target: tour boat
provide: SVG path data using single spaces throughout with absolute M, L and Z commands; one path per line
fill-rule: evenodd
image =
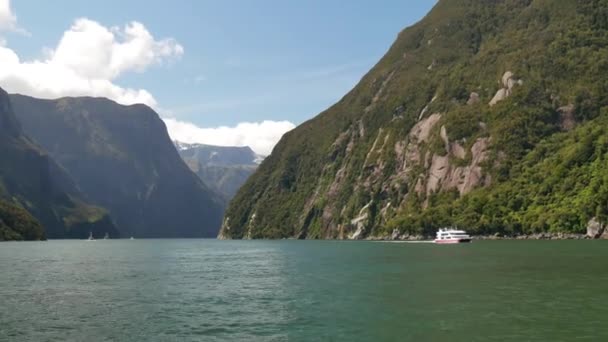
M 467 243 L 471 242 L 471 237 L 464 231 L 451 228 L 441 228 L 436 234 L 436 239 L 433 241 L 437 244 L 450 244 L 463 243 Z

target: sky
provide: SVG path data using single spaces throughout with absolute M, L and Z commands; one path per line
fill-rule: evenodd
M 164 120 L 173 139 L 191 143 L 195 142 L 227 146 L 250 146 L 258 153 L 267 155 L 282 135 L 332 105 L 348 92 L 388 49 L 400 31 L 418 21 L 432 8 L 437 0 L 349 0 L 179 0 L 63 0 L 51 1 L 29 0 L 0 0 L 0 86 L 9 92 L 44 98 L 56 98 L 64 96 L 104 96 L 123 104 L 144 103 L 155 109 Z

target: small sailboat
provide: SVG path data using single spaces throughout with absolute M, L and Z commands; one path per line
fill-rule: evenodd
M 129 240 L 135 240 L 133 236 L 131 236 Z
M 109 236 L 107 232 L 106 232 L 103 239 L 105 240 L 109 239 Z
M 92 230 L 89 235 L 89 236 L 86 241 L 95 241 L 94 236 L 93 238 Z

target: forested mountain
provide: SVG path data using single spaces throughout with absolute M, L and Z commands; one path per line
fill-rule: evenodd
M 20 95 L 10 95 L 17 117 L 27 135 L 41 145 L 57 163 L 66 170 L 76 186 L 96 204 L 108 209 L 123 236 L 150 237 L 214 237 L 219 229 L 225 201 L 203 184 L 181 159 L 171 141 L 164 123 L 152 109 L 144 105 L 123 106 L 107 99 L 86 97 L 43 100 Z
M 608 0 L 440 0 L 429 14 L 418 23 L 402 31 L 386 54 L 352 91 L 329 109 L 285 135 L 229 205 L 224 221 L 221 238 L 361 238 L 375 236 L 427 235 L 445 225 L 458 225 L 475 234 L 528 234 L 540 232 L 583 232 L 591 219 L 606 223 L 608 211 L 608 55 Z
M 20 124 L 16 118 L 9 97 L 4 90 L 0 89 L 0 239 L 37 240 L 47 237 L 52 238 L 85 238 L 89 233 L 119 235 L 106 210 L 91 204 L 75 185 L 63 168 L 56 164 L 43 150 L 24 134 Z M 29 212 L 36 218 L 30 217 Z
M 4 200 L 0 200 L 0 241 L 23 240 L 41 240 L 45 239 L 44 229 L 38 220 L 33 217 L 28 211 L 19 206 Z

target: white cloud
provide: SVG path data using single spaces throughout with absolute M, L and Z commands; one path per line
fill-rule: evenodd
M 12 12 L 10 4 L 10 0 L 0 0 L 0 31 L 9 30 L 15 30 L 17 21 L 16 15 Z
M 96 79 L 114 79 L 126 71 L 134 71 L 141 72 L 154 63 L 160 63 L 164 58 L 183 55 L 183 48 L 172 39 L 167 39 L 156 41 L 142 23 L 132 22 L 126 25 L 123 30 L 116 28 L 109 29 L 92 20 L 84 19 L 78 19 L 70 29 L 66 31 L 54 52 L 50 62 L 57 65 L 63 66 L 74 71 L 85 78 Z
M 55 98 L 65 96 L 93 96 L 106 97 L 123 104 L 143 103 L 153 107 L 158 105 L 152 94 L 144 89 L 135 89 L 123 87 L 113 82 L 121 75 L 127 72 L 142 72 L 152 65 L 159 64 L 169 59 L 180 57 L 184 52 L 184 48 L 173 39 L 156 40 L 143 24 L 134 21 L 121 28 L 108 28 L 90 19 L 81 18 L 76 20 L 70 29 L 65 32 L 55 49 L 48 50 L 42 60 L 21 61 L 17 53 L 6 46 L 0 46 L 0 84 L 7 91 L 43 98 Z M 0 14 L 4 0 L 0 0 Z
M 144 103 L 162 112 L 169 113 L 171 111 L 163 111 L 151 93 L 144 89 L 136 89 L 124 87 L 116 83 L 117 78 L 128 72 L 143 72 L 148 68 L 182 56 L 184 52 L 183 47 L 173 39 L 156 40 L 143 24 L 133 21 L 122 27 L 106 27 L 95 21 L 85 18 L 80 18 L 64 33 L 54 49 L 44 49 L 40 59 L 22 61 L 17 52 L 8 47 L 4 37 L 0 36 L 0 86 L 10 93 L 19 93 L 41 98 L 56 98 L 66 96 L 90 96 L 105 97 L 122 104 Z M 225 146 L 250 146 L 256 153 L 268 155 L 283 134 L 296 126 L 286 121 L 265 121 L 257 123 L 244 122 L 232 127 L 202 128 L 190 123 L 171 119 L 165 119 L 170 134 L 173 139 L 188 143 L 202 143 Z M 10 0 L 0 0 L 0 33 L 9 31 L 27 33 L 17 26 L 17 16 L 11 11 Z M 205 81 L 204 74 L 194 78 L 195 84 Z M 236 59 L 229 62 L 234 66 L 240 65 L 240 60 Z
M 25 35 L 30 35 L 27 31 L 17 26 L 17 17 L 15 13 L 11 10 L 10 0 L 0 0 L 0 32 L 7 31 L 19 33 Z M 4 39 L 0 36 L 0 45 L 4 45 L 5 43 Z
M 172 118 L 164 119 L 167 126 L 171 139 L 186 143 L 197 143 L 222 146 L 250 146 L 257 154 L 269 155 L 276 144 L 283 135 L 285 133 L 295 128 L 294 124 L 288 121 L 278 121 L 244 122 L 232 127 L 223 126 L 214 128 L 202 128 L 190 123 L 177 120 Z

